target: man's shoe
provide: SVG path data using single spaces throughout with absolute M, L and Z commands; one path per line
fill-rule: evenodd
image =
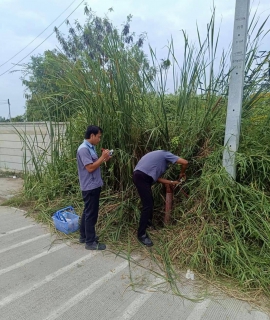
M 146 235 L 140 237 L 138 237 L 138 240 L 144 245 L 148 247 L 154 246 L 153 245 L 153 243 L 150 238 Z
M 85 243 L 85 238 L 79 238 L 79 242 L 81 243 Z
M 86 244 L 85 247 L 86 250 L 104 250 L 106 249 L 106 245 L 104 244 L 99 243 L 96 241 L 94 241 L 94 242 L 90 244 Z
M 79 238 L 79 242 L 81 243 L 85 243 L 85 240 L 87 239 L 83 238 Z M 98 241 L 99 239 L 99 238 L 97 235 L 95 238 L 95 241 Z

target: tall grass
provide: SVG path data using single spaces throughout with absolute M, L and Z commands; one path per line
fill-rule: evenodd
M 149 151 L 162 148 L 169 150 L 189 160 L 188 180 L 183 190 L 190 196 L 186 198 L 181 191 L 176 190 L 174 208 L 172 215 L 172 225 L 159 230 L 158 235 L 154 235 L 156 247 L 147 254 L 163 265 L 171 285 L 177 291 L 175 285 L 176 267 L 189 267 L 212 280 L 220 278 L 233 279 L 243 290 L 262 292 L 269 297 L 270 293 L 269 260 L 270 169 L 269 136 L 269 112 L 260 101 L 269 101 L 262 85 L 263 66 L 254 67 L 253 63 L 258 51 L 260 39 L 264 36 L 263 25 L 254 35 L 256 20 L 252 19 L 249 36 L 255 40 L 249 42 L 246 64 L 246 75 L 249 79 L 244 87 L 243 122 L 240 148 L 237 154 L 237 181 L 231 182 L 221 165 L 226 109 L 230 71 L 228 67 L 230 51 L 221 53 L 220 64 L 216 64 L 219 35 L 215 28 L 215 18 L 214 13 L 208 25 L 205 40 L 198 31 L 198 44 L 192 44 L 187 35 L 183 32 L 184 54 L 180 60 L 176 53 L 173 39 L 168 45 L 168 58 L 160 62 L 151 48 L 149 59 L 150 69 L 141 64 L 136 52 L 122 47 L 118 37 L 109 35 L 104 42 L 103 50 L 109 60 L 106 66 L 86 55 L 80 61 L 71 62 L 63 55 L 57 59 L 59 68 L 65 70 L 65 76 L 56 79 L 60 90 L 57 95 L 65 97 L 77 112 L 71 119 L 67 119 L 66 139 L 59 141 L 59 146 L 50 149 L 54 156 L 45 164 L 37 160 L 33 148 L 34 173 L 26 172 L 25 193 L 28 200 L 34 199 L 40 218 L 47 219 L 61 205 L 74 204 L 79 214 L 82 210 L 76 167 L 76 151 L 83 138 L 86 126 L 94 123 L 104 129 L 103 139 L 99 147 L 114 149 L 116 154 L 103 170 L 105 185 L 101 198 L 101 210 L 98 228 L 105 240 L 120 251 L 129 237 L 133 247 L 139 216 L 139 200 L 131 178 L 133 168 L 142 155 Z M 160 185 L 155 185 L 153 189 L 155 198 L 155 222 L 159 225 L 162 220 L 164 204 L 164 191 Z M 42 102 L 61 111 L 60 101 L 51 95 L 44 98 Z M 170 94 L 165 93 L 170 70 L 172 71 L 175 92 Z M 165 175 L 173 180 L 179 173 L 177 168 L 171 167 Z

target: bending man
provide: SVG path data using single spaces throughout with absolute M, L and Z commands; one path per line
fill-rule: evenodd
M 142 207 L 141 214 L 138 231 L 138 239 L 143 245 L 152 247 L 153 243 L 147 234 L 146 229 L 152 225 L 153 209 L 154 204 L 151 186 L 157 181 L 161 183 L 166 183 L 174 185 L 178 185 L 179 181 L 172 181 L 165 179 L 159 177 L 167 170 L 169 163 L 176 163 L 181 165 L 181 171 L 179 177 L 179 179 L 186 177 L 185 173 L 188 163 L 188 161 L 175 155 L 168 151 L 162 150 L 157 150 L 148 153 L 142 157 L 136 166 L 133 173 L 133 181 L 136 187 L 142 202 Z

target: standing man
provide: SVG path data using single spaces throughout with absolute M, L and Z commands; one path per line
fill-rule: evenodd
M 81 218 L 80 233 L 80 242 L 85 244 L 85 249 L 90 250 L 102 250 L 106 249 L 106 245 L 98 242 L 98 237 L 96 236 L 95 227 L 98 217 L 99 205 L 99 201 L 101 190 L 103 183 L 101 176 L 100 166 L 104 162 L 106 162 L 110 159 L 109 150 L 103 150 L 101 157 L 98 157 L 95 146 L 100 142 L 103 130 L 97 126 L 91 125 L 87 127 L 84 142 L 79 147 L 77 151 L 77 162 L 80 186 L 84 203 L 84 210 Z
M 179 179 L 183 178 L 184 180 L 186 177 L 185 173 L 188 163 L 188 161 L 173 154 L 167 151 L 163 150 L 157 150 L 148 153 L 142 157 L 136 166 L 133 173 L 133 181 L 136 187 L 142 202 L 142 207 L 141 214 L 138 231 L 138 240 L 144 245 L 149 247 L 153 245 L 153 243 L 147 234 L 146 229 L 152 225 L 153 209 L 154 204 L 151 186 L 157 181 L 163 183 L 174 185 L 178 185 L 179 181 L 171 181 L 159 177 L 167 170 L 169 163 L 176 163 L 181 165 L 181 171 L 179 177 Z

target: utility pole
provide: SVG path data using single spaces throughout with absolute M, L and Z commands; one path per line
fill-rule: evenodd
M 225 149 L 223 155 L 223 165 L 228 173 L 234 180 L 236 177 L 236 172 L 235 153 L 238 149 L 241 123 L 242 103 L 243 95 L 243 90 L 245 74 L 245 63 L 246 49 L 248 25 L 248 21 L 250 4 L 250 0 L 236 0 L 234 26 L 231 61 L 231 71 L 229 85 L 229 90 L 226 122 L 225 139 L 224 143 Z
M 10 102 L 8 98 L 9 113 L 9 119 L 11 123 L 11 115 L 10 106 Z

